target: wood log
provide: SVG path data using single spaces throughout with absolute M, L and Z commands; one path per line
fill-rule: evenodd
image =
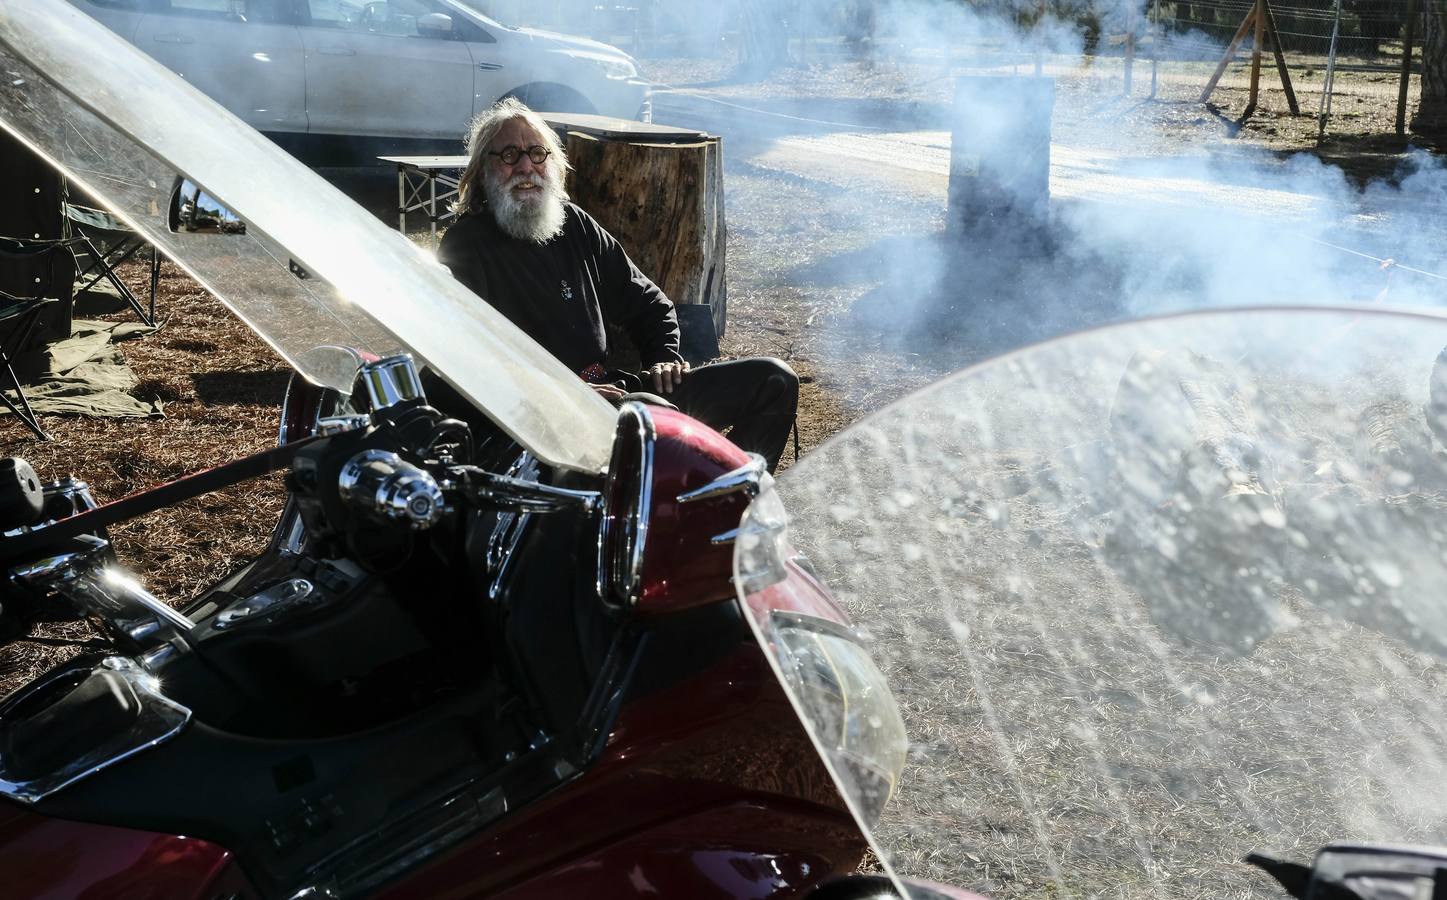
M 709 304 L 717 334 L 723 335 L 726 316 L 726 231 L 724 215 L 721 139 L 714 137 L 694 143 L 638 143 L 603 139 L 570 130 L 565 147 L 573 169 L 566 184 L 570 196 L 618 240 L 638 267 L 660 286 L 675 304 Z

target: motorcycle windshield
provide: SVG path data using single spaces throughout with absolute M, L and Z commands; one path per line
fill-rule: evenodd
M 428 253 L 387 227 L 257 132 L 64 0 L 7 0 L 0 21 L 0 126 L 39 153 L 214 293 L 298 371 L 318 384 L 350 393 L 356 370 L 336 363 L 343 356 L 315 349 L 338 345 L 382 356 L 411 351 L 533 453 L 549 464 L 588 471 L 604 469 L 611 444 L 614 417 L 608 405 L 552 356 L 458 282 Z M 183 178 L 238 217 L 242 225 L 191 232 L 174 230 L 174 199 Z
M 964 371 L 869 418 L 807 456 L 755 500 L 736 539 L 736 580 L 760 641 L 885 867 L 895 876 L 954 884 L 996 897 L 1281 897 L 1280 888 L 1241 858 L 1257 850 L 1305 862 L 1328 841 L 1447 844 L 1447 354 L 1447 321 L 1426 316 L 1303 309 L 1196 314 L 1113 327 L 1033 346 Z M 777 607 L 770 595 L 800 576 L 792 547 L 801 549 L 854 621 L 852 633 Z

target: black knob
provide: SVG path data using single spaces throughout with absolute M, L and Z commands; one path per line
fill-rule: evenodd
M 34 524 L 40 521 L 43 507 L 43 491 L 39 480 L 30 464 L 22 458 L 0 458 L 0 532 Z

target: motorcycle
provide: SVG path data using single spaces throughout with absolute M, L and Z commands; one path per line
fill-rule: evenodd
M 1447 692 L 1447 536 L 1444 532 L 1447 321 L 1436 315 L 1301 308 L 1204 312 L 1114 326 L 1034 345 L 964 371 L 894 405 L 810 453 L 751 504 L 736 546 L 736 584 L 755 631 L 890 875 L 962 884 L 995 898 L 1073 896 L 1395 898 L 1440 896 L 1447 887 Z M 833 626 L 771 608 L 791 542 L 800 546 L 856 625 L 848 639 Z M 868 656 L 888 678 L 909 740 L 906 753 L 864 704 L 839 705 L 855 683 L 850 661 Z
M 1442 607 L 1440 388 L 1431 375 L 1447 329 L 1437 317 L 1320 310 L 1207 313 L 1108 328 L 1042 344 L 966 371 L 875 416 L 805 458 L 778 483 L 720 436 L 669 410 L 630 405 L 616 412 L 432 262 L 237 122 L 65 4 L 22 0 L 0 20 L 0 125 L 39 151 L 220 297 L 295 368 L 276 448 L 104 505 L 76 478 L 43 485 L 22 461 L 8 462 L 0 505 L 5 616 L 89 618 L 108 642 L 0 701 L 0 863 L 7 896 L 321 897 L 386 896 L 969 897 L 961 883 L 995 896 L 1280 896 L 1267 873 L 1298 897 L 1433 897 L 1443 853 L 1394 846 L 1443 840 Z M 288 501 L 267 550 L 177 611 L 120 570 L 105 529 L 126 518 L 276 470 L 287 472 Z M 145 85 L 150 103 L 126 104 L 116 85 Z M 856 872 L 867 845 L 879 860 L 876 875 Z
M 24 628 L 37 619 L 90 620 L 103 639 L 0 701 L 0 865 L 6 897 L 688 896 L 723 897 L 861 896 L 878 881 L 851 878 L 867 845 L 745 623 L 731 586 L 732 547 L 747 501 L 770 481 L 762 461 L 674 410 L 630 404 L 617 411 L 425 255 L 237 120 L 66 3 L 23 0 L 0 15 L 0 123 L 217 295 L 294 367 L 276 447 L 107 503 L 74 476 L 46 482 L 21 458 L 0 465 L 0 604 L 7 627 Z M 160 601 L 121 566 L 106 530 L 121 521 L 271 472 L 286 472 L 287 502 L 266 549 L 178 610 Z M 777 590 L 777 608 L 845 622 L 824 587 L 793 563 Z M 876 709 L 890 715 L 886 689 L 869 673 Z

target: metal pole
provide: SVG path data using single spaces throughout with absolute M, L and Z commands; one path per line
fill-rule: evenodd
M 1153 0 L 1152 6 L 1153 30 L 1151 69 L 1151 85 L 1148 99 L 1154 99 L 1157 93 L 1158 69 L 1163 32 L 1160 13 L 1160 0 Z
M 1137 0 L 1127 0 L 1126 39 L 1124 54 L 1124 96 L 1129 97 L 1132 92 L 1132 85 L 1133 67 L 1135 52 L 1136 6 Z
M 1318 143 L 1323 139 L 1326 123 L 1331 113 L 1331 97 L 1334 86 L 1334 78 L 1338 41 L 1342 11 L 1342 0 L 1336 0 L 1334 14 L 1333 29 L 1330 42 L 1327 68 L 1324 78 L 1323 90 L 1319 108 L 1319 124 Z
M 1403 54 L 1399 86 L 1395 130 L 1398 135 L 1403 135 L 1405 130 L 1405 116 L 1410 77 L 1411 61 L 1414 49 L 1415 27 L 1419 11 L 1418 0 L 1408 0 L 1406 25 L 1405 26 Z
M 405 167 L 399 163 L 398 166 L 398 199 L 399 229 L 402 234 L 406 235 L 406 208 L 407 204 L 405 187 L 406 183 Z
M 1039 78 L 1043 72 L 1043 47 L 1040 41 L 1040 32 L 1043 27 L 1046 10 L 1045 0 L 1039 0 L 1037 7 L 1037 20 L 1035 25 L 1037 46 L 1034 65 L 1034 75 Z

